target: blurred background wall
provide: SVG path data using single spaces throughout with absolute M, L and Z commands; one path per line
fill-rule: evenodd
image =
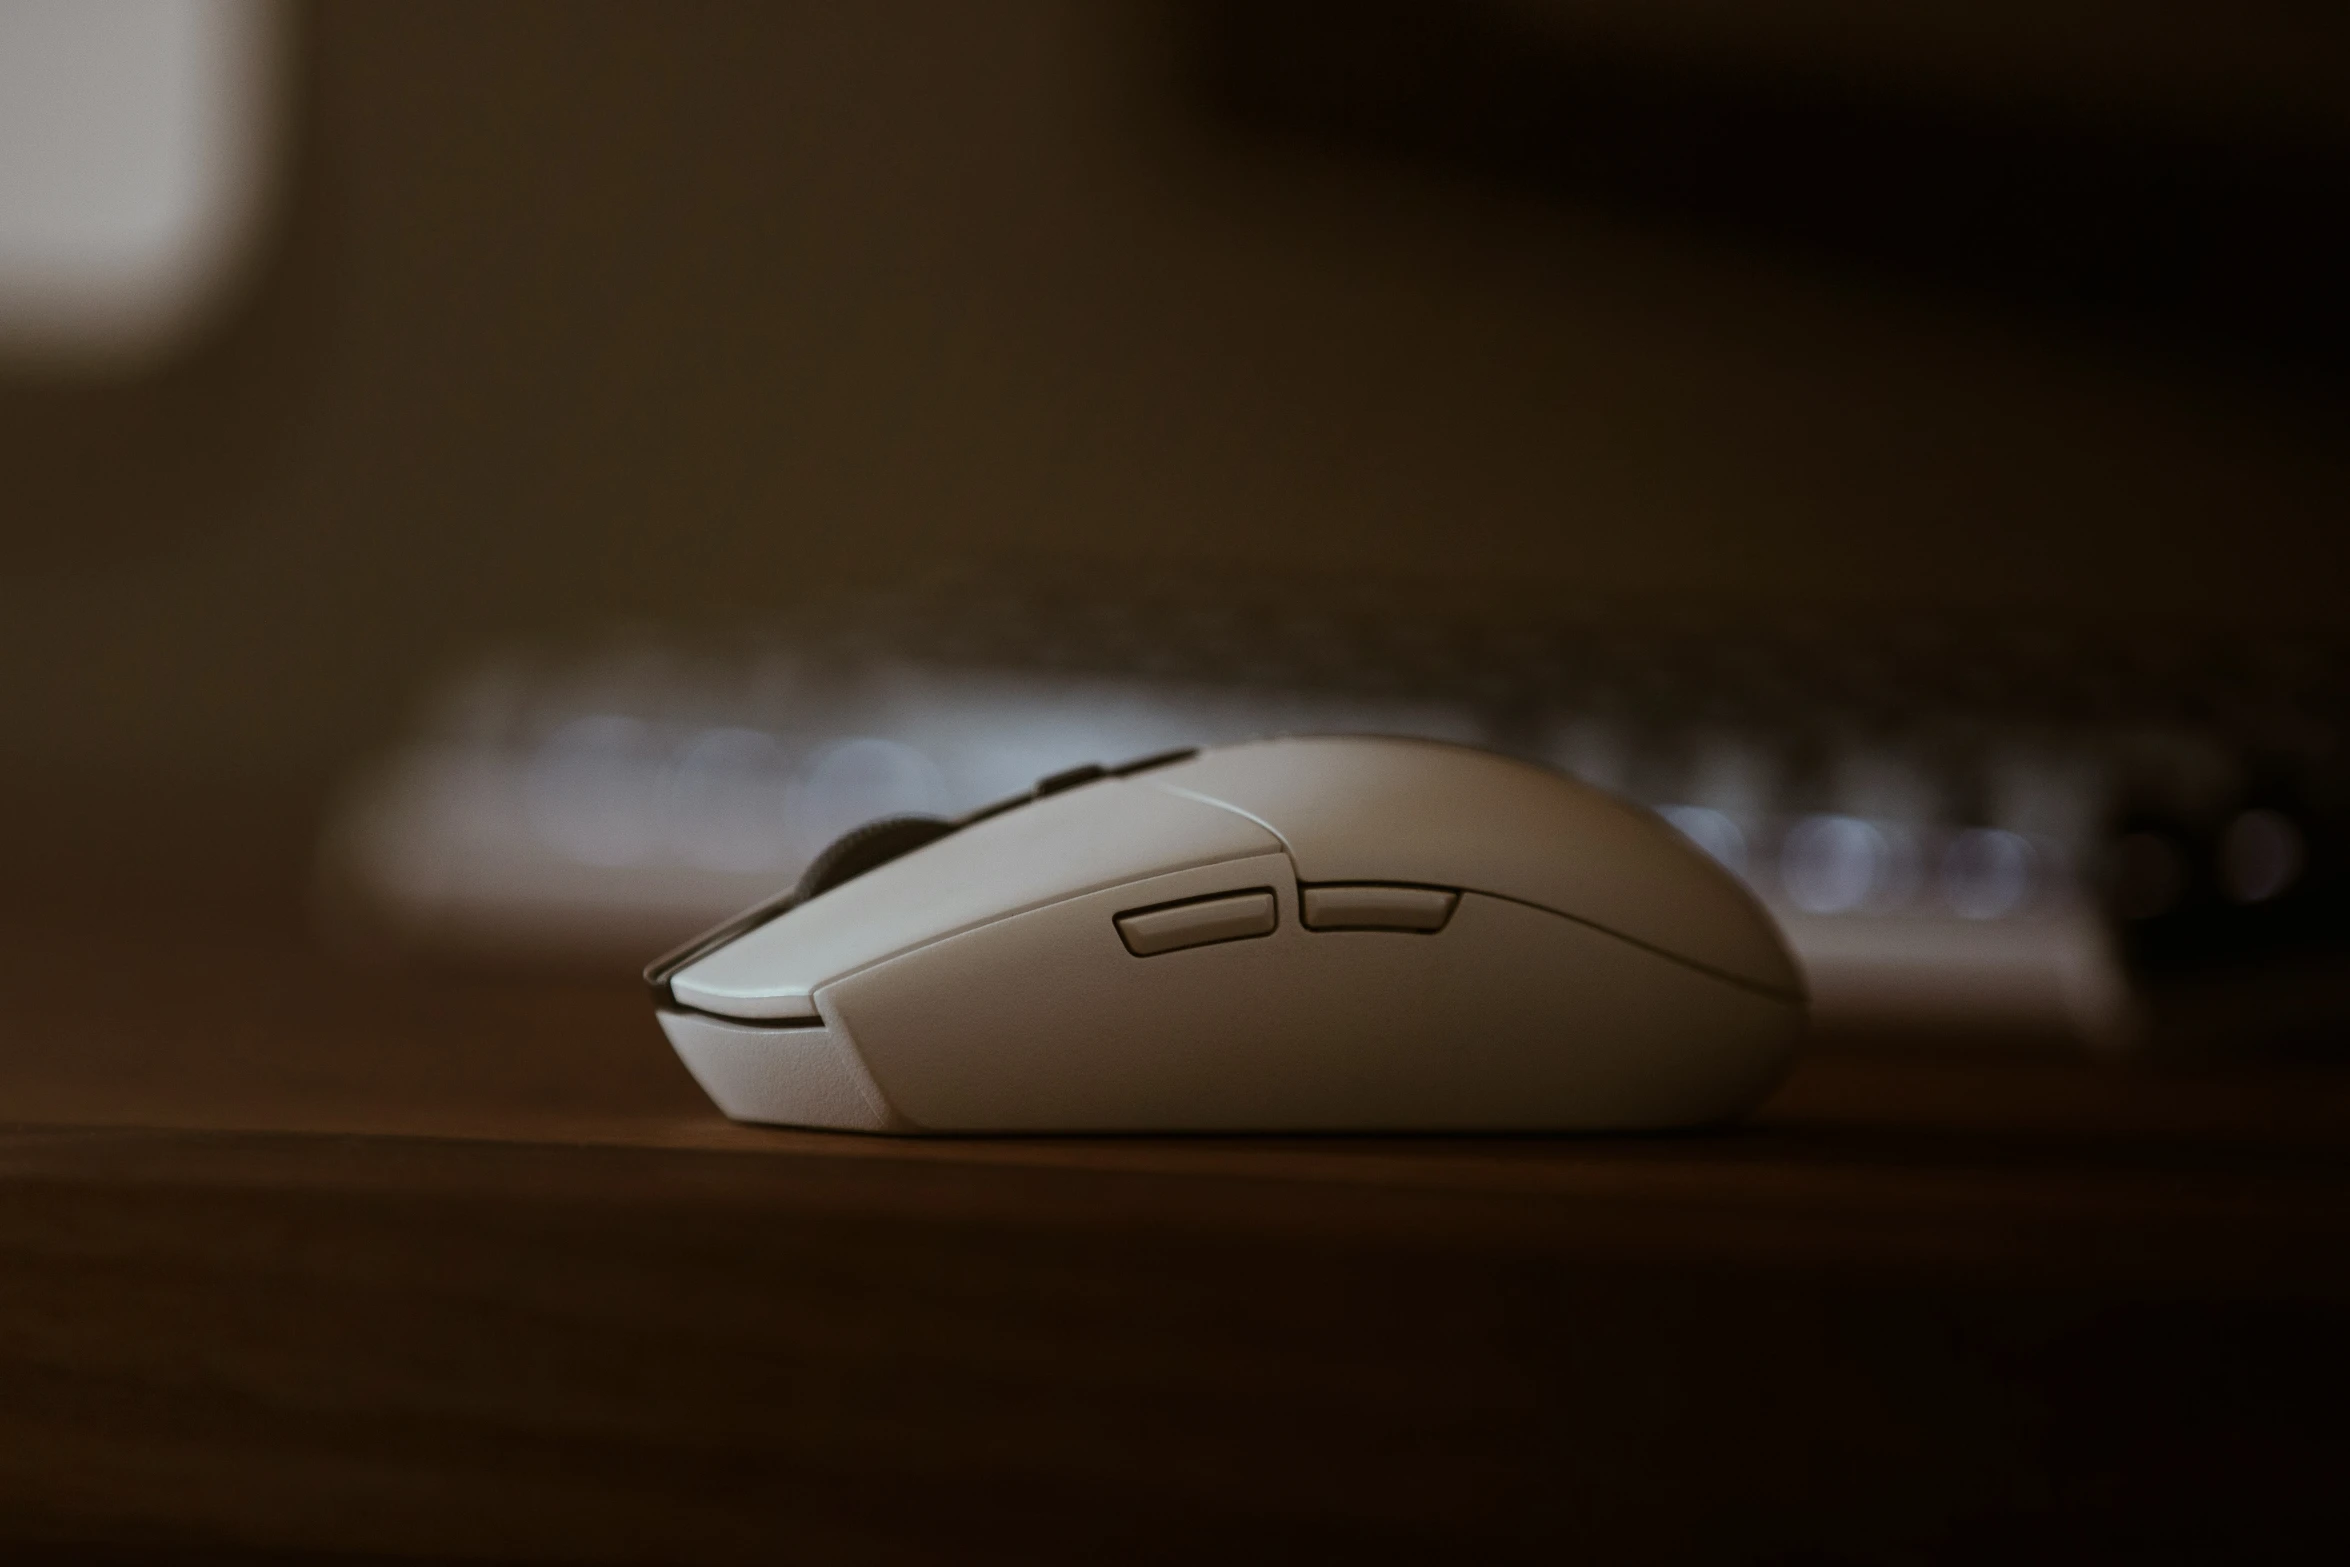
M 1529 613 L 1568 599 L 1725 614 L 1959 609 L 2091 622 L 2324 628 L 2350 556 L 2340 303 L 2308 270 L 2336 252 L 2350 71 L 2343 16 L 2308 4 L 1792 6 L 1265 7 L 920 0 L 850 6 L 344 3 L 288 12 L 282 181 L 249 275 L 183 350 L 140 370 L 0 362 L 0 744 L 15 781 L 307 795 L 397 732 L 420 689 L 490 645 L 611 627 L 769 617 L 946 564 L 1316 585 L 1340 574 L 1464 612 Z M 2246 244 L 2164 248 L 2173 210 Z M 2066 215 L 2085 202 L 2114 221 L 2083 236 Z

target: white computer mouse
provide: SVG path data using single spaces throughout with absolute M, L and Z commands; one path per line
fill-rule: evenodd
M 815 865 L 796 892 L 724 926 L 649 968 L 663 1028 L 687 1067 L 725 1114 L 746 1121 L 884 1132 L 1462 1131 L 1648 1129 L 1708 1124 L 1752 1107 L 1785 1073 L 1804 1018 L 1804 984 L 1768 914 L 1743 886 L 1654 815 L 1542 767 L 1459 746 L 1410 739 L 1286 738 L 1072 771 L 957 823 L 903 817 L 852 833 Z

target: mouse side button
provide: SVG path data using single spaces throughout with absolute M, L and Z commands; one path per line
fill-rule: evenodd
M 1315 931 L 1376 930 L 1431 934 L 1444 929 L 1460 899 L 1457 891 L 1419 886 L 1351 884 L 1301 887 L 1301 924 Z
M 1211 750 L 1146 778 L 1147 786 L 1215 802 L 1262 824 L 1288 848 L 1301 881 L 1318 885 L 1385 882 L 1466 889 L 1561 913 L 1792 1000 L 1803 995 L 1803 980 L 1766 910 L 1746 888 L 1662 819 L 1535 764 L 1437 742 L 1375 737 L 1297 737 Z
M 1278 918 L 1274 894 L 1268 889 L 1187 901 L 1179 904 L 1118 914 L 1114 921 L 1122 940 L 1130 953 L 1141 958 L 1209 944 L 1269 935 L 1276 929 Z
M 1114 917 L 1232 896 L 1230 867 L 1069 899 L 938 942 L 830 985 L 819 997 L 898 1114 L 934 1132 L 1487 1131 L 1649 1129 L 1714 1123 L 1754 1105 L 1782 1078 L 1802 1027 L 1802 1010 L 1585 924 L 1519 903 L 1464 892 L 1442 937 L 1310 933 L 1286 909 L 1273 933 L 1138 960 L 1118 938 Z M 1261 870 L 1279 905 L 1293 898 L 1271 856 Z

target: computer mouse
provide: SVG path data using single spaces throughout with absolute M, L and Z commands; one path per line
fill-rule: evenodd
M 1768 913 L 1739 882 L 1655 815 L 1537 765 L 1457 745 L 1391 738 L 1306 736 L 1075 769 L 957 822 L 899 817 L 858 830 L 826 852 L 791 893 L 715 930 L 647 969 L 666 1037 L 719 1108 L 737 1120 L 877 1132 L 1587 1131 L 1689 1127 L 1737 1116 L 1769 1092 L 1788 1068 L 1806 1011 L 1803 981 Z

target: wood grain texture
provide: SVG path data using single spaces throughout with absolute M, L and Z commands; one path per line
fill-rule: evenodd
M 1385 1560 L 1839 1562 L 2324 1559 L 2350 1540 L 2342 1494 L 2350 1289 L 2350 1083 L 2317 1068 L 2155 1073 L 2021 1054 L 1818 1052 L 1753 1125 L 1712 1136 L 1626 1139 L 875 1139 L 737 1128 L 714 1116 L 668 1056 L 634 987 L 601 981 L 471 979 L 351 969 L 312 950 L 279 883 L 260 873 L 152 886 L 136 900 L 78 880 L 5 902 L 0 1145 L 0 1547 L 58 1560 L 971 1561 Z

